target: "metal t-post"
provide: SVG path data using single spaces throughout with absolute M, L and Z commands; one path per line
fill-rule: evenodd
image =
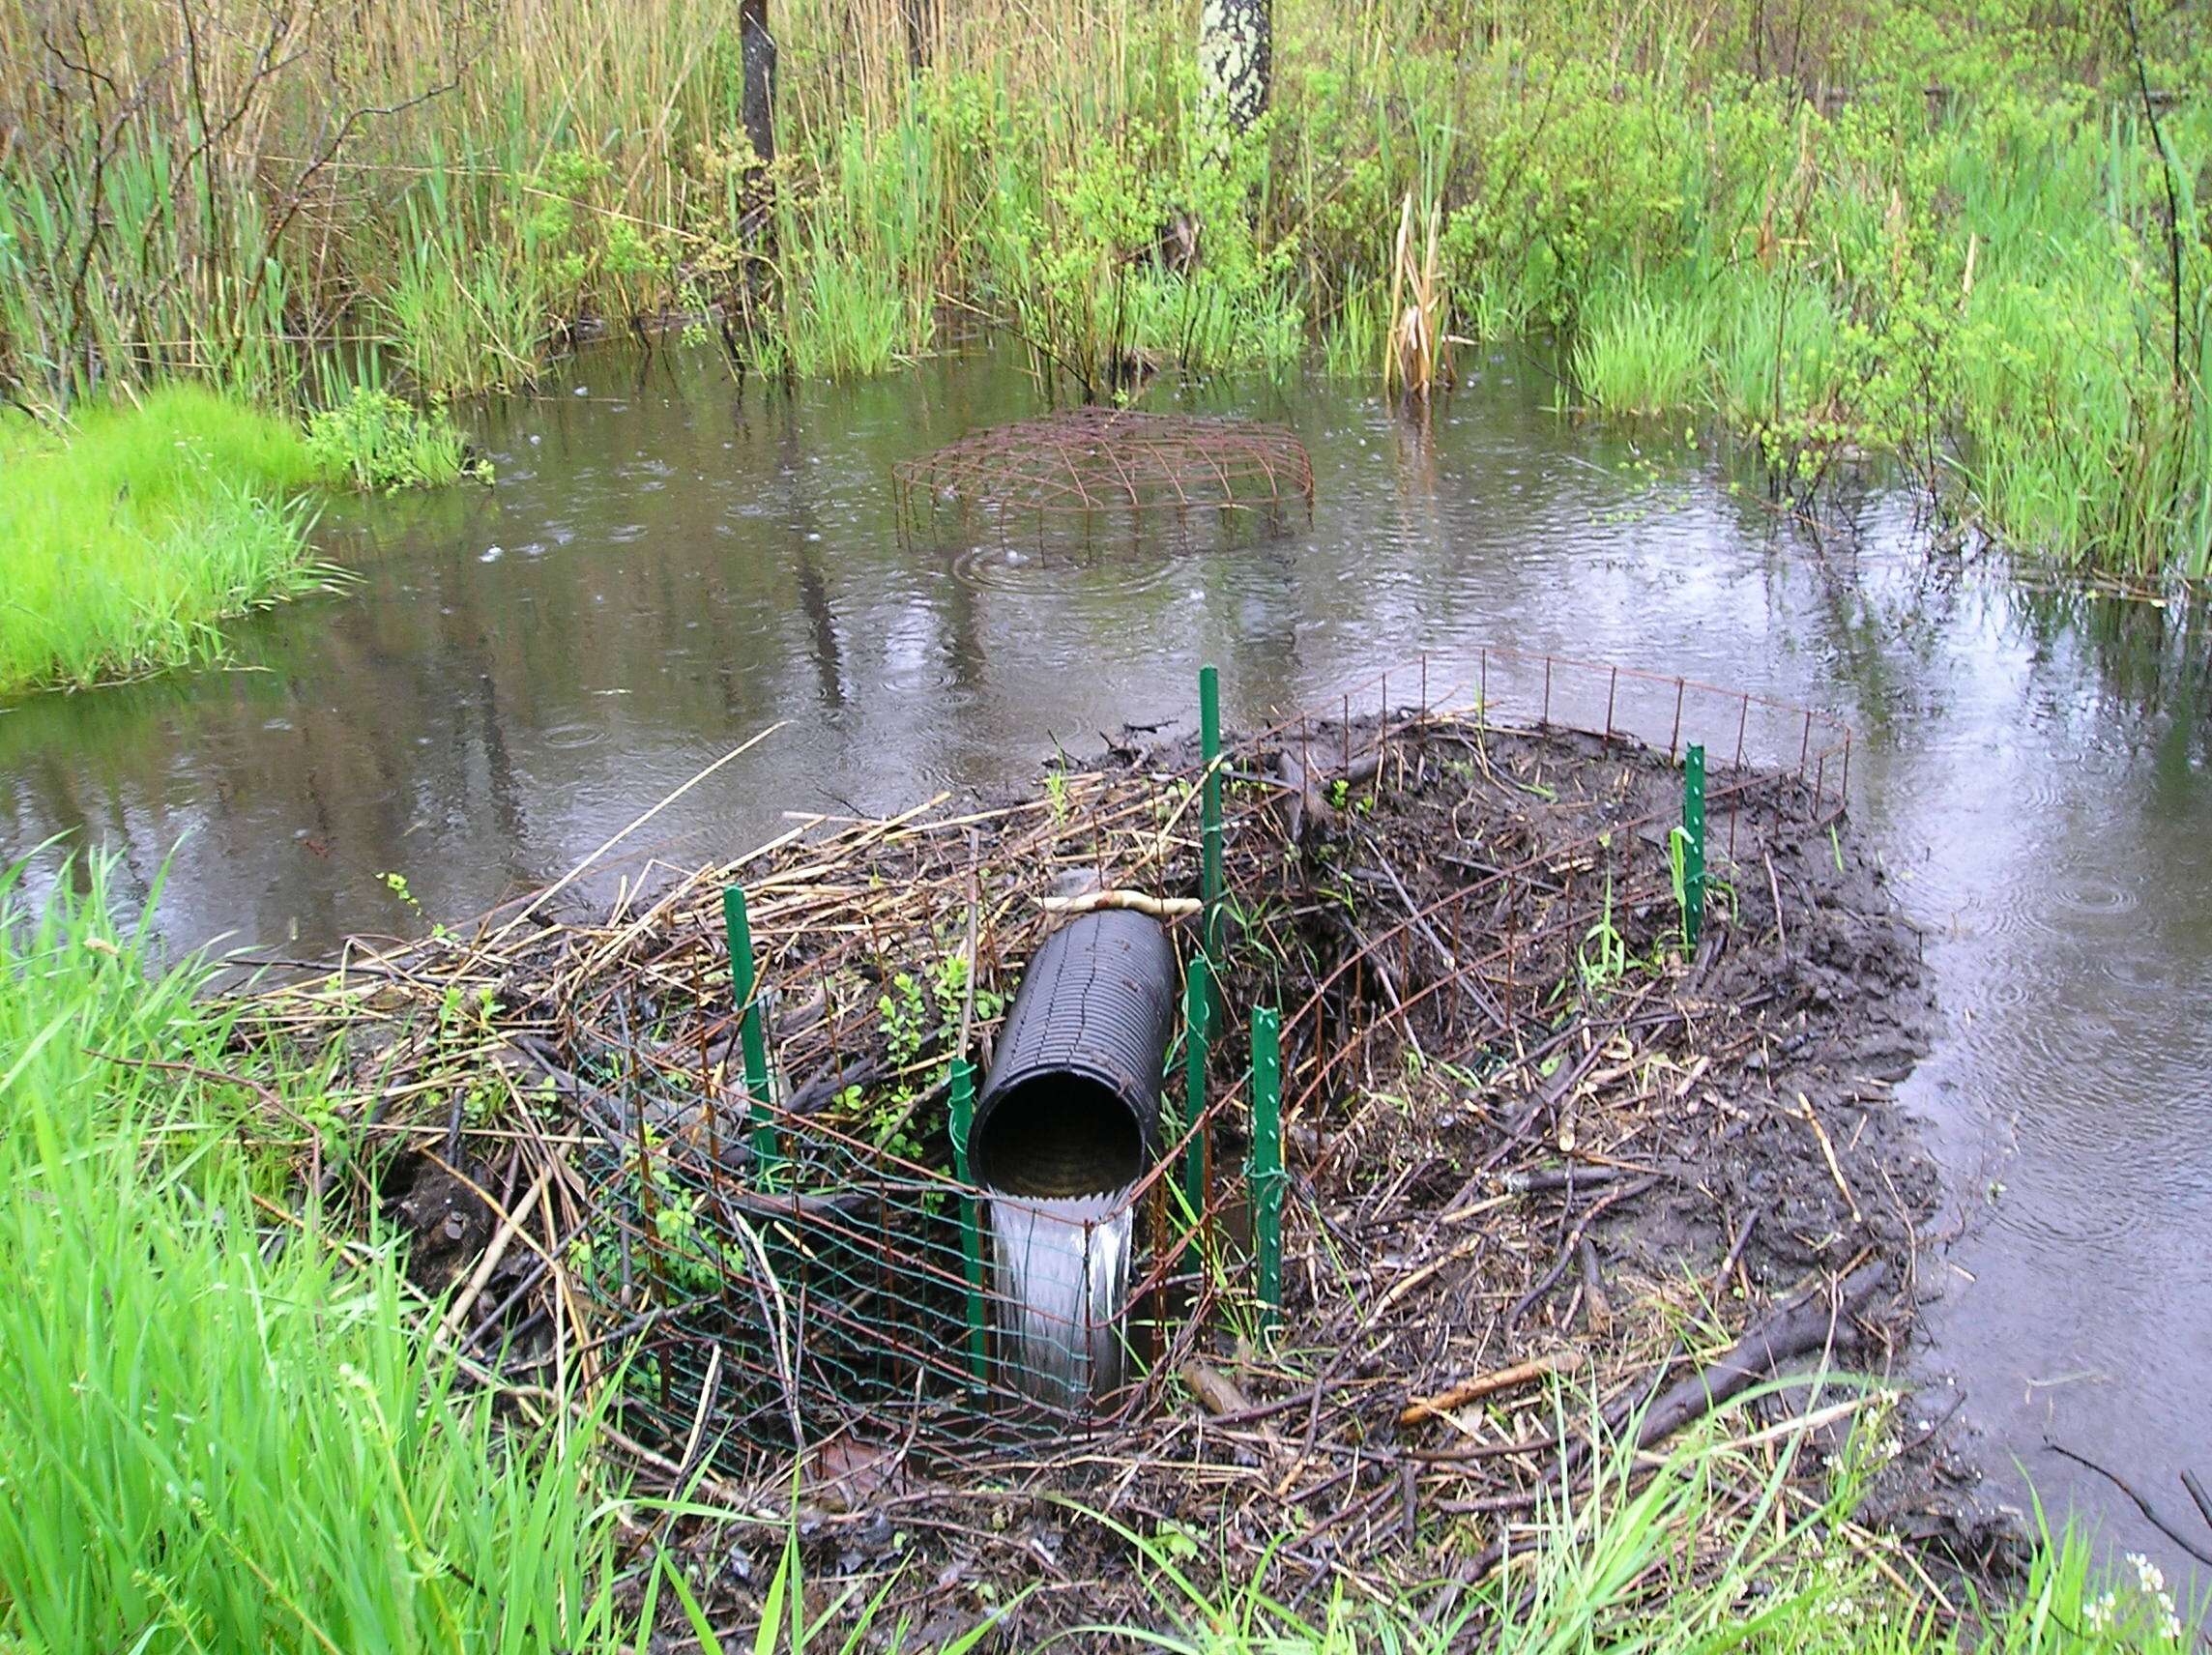
M 1282 1297 L 1281 1232 L 1284 1179 L 1280 1060 L 1280 1012 L 1266 1006 L 1252 1012 L 1253 1139 L 1251 1187 L 1262 1329 L 1270 1334 L 1280 1322 Z
M 756 1176 L 763 1188 L 772 1188 L 781 1157 L 773 1119 L 763 1020 L 756 991 L 757 983 L 745 897 L 742 886 L 732 885 L 722 894 L 735 1002 L 741 1013 L 741 1045 L 743 1079 L 748 1100 Z
M 974 1109 L 974 1071 L 967 1060 L 955 1060 L 950 1066 L 949 1133 L 954 1153 L 956 1178 L 963 1187 L 961 1203 L 961 1239 L 965 1273 L 968 1358 L 974 1391 L 980 1394 L 988 1380 L 984 1284 L 977 1202 L 969 1191 L 974 1188 L 969 1154 L 969 1144 Z
M 1683 927 L 1686 945 L 1695 949 L 1700 940 L 1705 902 L 1706 803 L 1705 793 L 1706 768 L 1703 744 L 1693 743 L 1685 750 L 1683 806 Z

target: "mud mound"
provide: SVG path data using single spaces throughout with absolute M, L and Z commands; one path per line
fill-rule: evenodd
M 1837 790 L 1793 774 L 1717 767 L 1709 778 L 1706 900 L 1693 916 L 1679 833 L 1685 774 L 1677 751 L 1613 736 L 1501 728 L 1478 710 L 1306 724 L 1232 742 L 1208 1110 L 1184 1144 L 1211 1153 L 1196 1211 L 1173 1205 L 1163 1177 L 1147 1186 L 1144 1261 L 1124 1316 L 1137 1356 L 1125 1387 L 1042 1436 L 1008 1430 L 990 1368 L 970 1366 L 955 1216 L 974 1193 L 955 1180 L 946 1079 L 955 1056 L 983 1058 L 1021 968 L 1060 915 L 1088 902 L 1136 904 L 1168 917 L 1186 958 L 1197 943 L 1200 766 L 1186 749 L 1062 769 L 1040 798 L 938 802 L 882 823 L 821 818 L 731 865 L 626 887 L 615 911 L 555 920 L 532 906 L 467 940 L 435 939 L 361 975 L 280 991 L 265 1002 L 269 1037 L 329 1036 L 364 1053 L 354 1109 L 393 1126 L 465 1081 L 471 1097 L 507 1097 L 497 1125 L 454 1118 L 464 1165 L 515 1207 L 519 1243 L 494 1272 L 487 1248 L 518 1241 L 420 1164 L 367 1194 L 413 1232 L 420 1281 L 480 1285 L 466 1317 L 474 1374 L 521 1358 L 535 1396 L 556 1342 L 587 1386 L 619 1372 L 620 1449 L 647 1481 L 773 1518 L 801 1475 L 801 1531 L 815 1579 L 923 1556 L 934 1582 L 917 1606 L 952 1625 L 1004 1602 L 1042 1567 L 1055 1582 L 1017 1611 L 1024 1640 L 1088 1620 L 1148 1613 L 1121 1537 L 1055 1502 L 1105 1509 L 1141 1531 L 1197 1534 L 1231 1573 L 1305 1590 L 1334 1575 L 1387 1588 L 1483 1577 L 1553 1495 L 1586 1487 L 1614 1437 L 1659 1448 L 1721 1402 L 1780 1372 L 1825 1363 L 1884 1372 L 1910 1320 L 1915 1232 L 1936 1188 L 1889 1089 L 1925 1047 L 1932 1014 L 1915 940 L 1841 821 Z M 1252 1110 L 1246 1015 L 1280 1007 L 1287 1173 L 1279 1333 L 1256 1339 L 1245 1166 Z M 774 1570 L 782 1527 L 690 1525 L 671 1536 L 741 1617 Z M 742 1074 L 722 890 L 749 892 L 773 1099 L 764 1116 Z

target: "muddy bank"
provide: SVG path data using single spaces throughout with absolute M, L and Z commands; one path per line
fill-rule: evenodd
M 1394 1592 L 1476 1586 L 1542 1531 L 1547 1499 L 1588 1484 L 1625 1438 L 1658 1454 L 1738 1391 L 1821 1363 L 1889 1376 L 1910 1328 L 1919 1233 L 1936 1180 L 1891 1090 L 1926 1046 L 1932 1011 L 1914 936 L 1831 810 L 1796 776 L 1717 769 L 1709 779 L 1708 900 L 1693 943 L 1678 851 L 1681 765 L 1632 741 L 1429 713 L 1231 742 L 1224 854 L 1228 897 L 1205 1137 L 1212 1176 L 1182 1240 L 1157 1201 L 1129 1327 L 1142 1377 L 1048 1432 L 1019 1431 L 985 1370 L 964 1371 L 956 1254 L 939 1253 L 959 1206 L 945 1077 L 955 1055 L 980 1061 L 1023 965 L 1064 904 L 1116 890 L 1160 906 L 1187 957 L 1200 879 L 1196 764 L 1185 750 L 1126 751 L 1053 773 L 1041 798 L 934 804 L 885 823 L 822 818 L 741 862 L 627 889 L 609 913 L 509 920 L 383 962 L 363 985 L 282 1003 L 272 1031 L 345 1031 L 358 1055 L 356 1110 L 423 1126 L 406 1153 L 456 1164 L 544 1232 L 493 1259 L 481 1210 L 420 1169 L 391 1172 L 361 1203 L 414 1232 L 425 1284 L 463 1283 L 466 1337 L 486 1368 L 533 1384 L 558 1358 L 587 1379 L 624 1362 L 617 1454 L 646 1486 L 695 1481 L 752 1521 L 672 1532 L 699 1585 L 736 1615 L 756 1606 L 781 1548 L 795 1457 L 810 1582 L 903 1573 L 907 1612 L 946 1628 L 1004 1611 L 1018 1641 L 1096 1618 L 1157 1618 L 1126 1537 L 1068 1502 L 1194 1545 L 1293 1600 L 1342 1581 Z M 1282 1010 L 1287 1167 L 1280 1330 L 1259 1337 L 1243 1176 L 1251 1125 L 1245 1018 L 1261 1004 Z M 720 892 L 746 886 L 773 1073 L 773 1183 L 745 1103 Z M 1786 1389 L 1709 1428 L 1728 1437 L 1816 1406 L 1824 1426 L 1790 1467 L 1812 1485 L 1855 1414 L 1893 1408 L 1885 1390 L 1839 1410 L 1833 1386 Z

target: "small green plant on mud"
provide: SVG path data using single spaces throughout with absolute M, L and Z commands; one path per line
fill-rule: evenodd
M 1629 968 L 1630 956 L 1625 940 L 1615 924 L 1612 876 L 1609 870 L 1605 880 L 1601 915 L 1586 933 L 1577 952 L 1577 970 L 1583 987 L 1586 993 L 1601 994 L 1620 981 Z
M 1679 918 L 1674 941 L 1682 947 L 1687 947 L 1689 900 L 1686 860 L 1690 837 L 1687 828 L 1677 825 L 1670 829 L 1667 842 L 1671 891 Z M 1724 910 L 1732 923 L 1740 915 L 1736 887 L 1708 865 L 1704 877 L 1707 913 L 1712 912 L 1716 904 Z
M 970 996 L 969 968 L 965 952 L 948 952 L 919 974 L 897 972 L 878 999 L 879 1027 L 897 1078 L 882 1101 L 869 1108 L 866 1120 L 879 1145 L 910 1158 L 917 1157 L 936 1121 L 921 1119 L 920 1102 L 946 1086 L 964 1019 L 994 1021 L 1004 1013 L 1004 997 L 998 991 L 977 986 Z

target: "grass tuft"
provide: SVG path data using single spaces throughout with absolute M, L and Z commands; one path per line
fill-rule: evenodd
M 458 1383 L 453 1360 L 421 1336 L 392 1247 L 346 1248 L 311 1215 L 295 1227 L 273 1222 L 256 1198 L 280 1191 L 283 1164 L 240 1147 L 285 1132 L 246 1089 L 144 1065 L 157 1060 L 225 1072 L 241 1065 L 229 1016 L 202 997 L 207 972 L 196 960 L 162 970 L 113 915 L 104 861 L 78 866 L 85 892 L 60 887 L 42 917 L 28 912 L 17 868 L 0 874 L 0 1644 L 58 1650 L 460 1649 L 505 1652 L 595 1648 L 611 1640 L 609 1523 L 589 1466 L 591 1422 L 565 1435 L 506 1432 Z M 316 1113 L 317 1072 L 256 1060 L 249 1067 L 304 1116 Z
M 329 573 L 311 565 L 306 539 L 311 517 L 298 491 L 317 478 L 316 459 L 290 421 L 253 410 L 202 386 L 169 385 L 150 392 L 139 405 L 86 412 L 66 437 L 15 416 L 0 421 L 0 694 L 50 683 L 79 685 L 162 667 L 212 662 L 224 653 L 218 621 L 320 585 Z

